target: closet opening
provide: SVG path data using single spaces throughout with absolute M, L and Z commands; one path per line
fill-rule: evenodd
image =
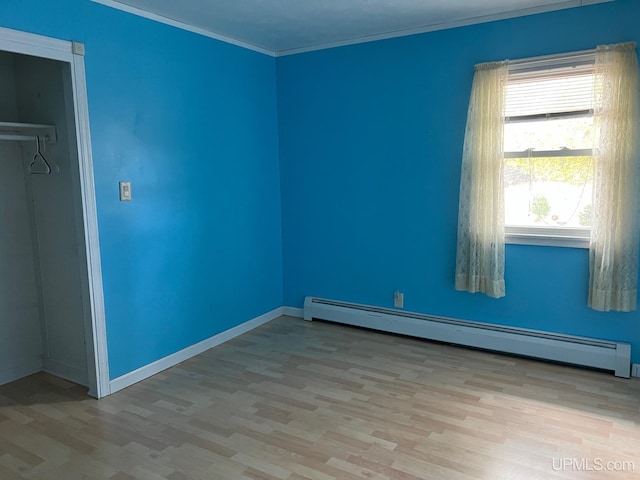
M 76 44 L 0 28 L 0 221 L 2 225 L 0 232 L 0 385 L 42 371 L 87 387 L 89 395 L 99 397 L 109 394 L 101 275 L 84 74 L 84 62 Z

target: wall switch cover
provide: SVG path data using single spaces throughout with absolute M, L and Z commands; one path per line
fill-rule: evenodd
M 127 181 L 120 181 L 119 184 L 120 197 L 120 201 L 130 201 L 132 200 L 131 189 L 131 182 Z

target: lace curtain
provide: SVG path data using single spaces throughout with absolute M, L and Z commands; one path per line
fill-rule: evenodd
M 598 47 L 596 51 L 595 69 L 596 87 L 596 106 L 594 118 L 598 139 L 594 188 L 593 215 L 590 248 L 590 259 L 589 306 L 597 310 L 631 311 L 636 309 L 638 273 L 638 239 L 639 231 L 637 195 L 638 169 L 638 66 L 634 42 Z
M 476 66 L 468 112 L 462 163 L 459 210 L 455 287 L 459 290 L 484 293 L 497 299 L 505 295 L 504 270 L 504 196 L 503 173 L 503 124 L 506 84 L 508 72 L 507 61 L 481 64 Z

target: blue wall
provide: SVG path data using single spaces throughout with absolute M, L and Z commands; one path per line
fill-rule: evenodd
M 634 362 L 640 362 L 640 314 L 599 313 L 587 308 L 588 251 L 581 249 L 508 245 L 506 253 L 507 297 L 497 300 L 454 290 L 455 253 L 461 154 L 474 63 L 595 48 L 599 44 L 634 40 L 640 42 L 640 1 L 620 0 L 610 3 L 286 57 L 278 60 L 278 97 L 283 218 L 284 304 L 300 307 L 306 295 L 391 307 L 394 289 L 405 292 L 405 308 L 410 311 L 632 342 Z
M 147 20 L 85 0 L 56 0 L 54 9 L 48 0 L 5 0 L 0 3 L 0 26 L 86 43 L 86 63 L 105 298 L 109 356 L 112 379 L 282 305 L 282 254 L 275 59 Z M 133 202 L 121 203 L 118 199 L 119 180 L 132 181 Z
M 628 341 L 634 344 L 634 362 L 640 361 L 640 314 L 597 313 L 586 307 L 588 265 L 586 250 L 519 246 L 507 246 L 507 298 L 496 300 L 453 290 L 460 158 L 474 63 L 592 48 L 598 44 L 640 39 L 640 2 L 629 0 L 396 39 L 275 59 L 114 10 L 86 0 L 57 0 L 55 9 L 45 0 L 5 0 L 0 3 L 0 26 L 86 43 L 86 62 L 106 308 L 111 378 L 119 376 L 279 306 L 302 306 L 303 297 L 313 295 L 390 307 L 394 289 L 406 292 L 406 310 Z M 134 202 L 119 203 L 117 186 L 120 179 L 132 181 Z

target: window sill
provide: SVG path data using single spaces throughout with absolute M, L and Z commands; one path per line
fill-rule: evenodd
M 532 231 L 535 229 L 517 229 L 520 231 L 515 231 L 507 227 L 505 234 L 505 243 L 510 244 L 545 246 L 565 247 L 572 248 L 583 248 L 588 249 L 590 244 L 590 239 L 588 235 L 588 231 L 582 231 L 579 233 L 568 234 L 566 233 L 560 234 L 546 230 L 539 232 Z

